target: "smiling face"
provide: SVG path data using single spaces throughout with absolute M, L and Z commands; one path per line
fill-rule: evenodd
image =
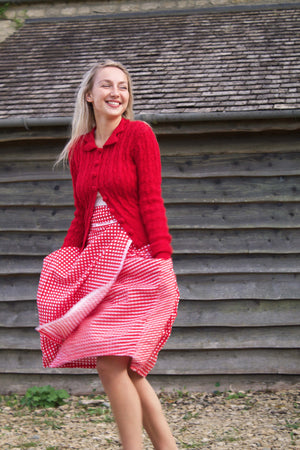
M 129 99 L 129 88 L 127 76 L 122 70 L 116 67 L 106 67 L 98 70 L 94 78 L 93 86 L 90 92 L 87 93 L 86 100 L 93 105 L 94 113 L 96 117 L 100 117 L 108 119 L 108 120 L 115 119 L 123 115 L 128 105 Z

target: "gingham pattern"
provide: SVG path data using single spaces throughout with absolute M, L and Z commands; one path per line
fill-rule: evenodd
M 43 363 L 45 367 L 70 367 L 95 368 L 97 356 L 106 355 L 131 356 L 131 368 L 144 377 L 153 368 L 159 352 L 170 335 L 172 325 L 176 317 L 179 295 L 171 258 L 167 260 L 152 258 L 148 246 L 139 249 L 134 246 L 128 236 L 111 214 L 106 206 L 95 207 L 88 244 L 82 252 L 76 247 L 63 247 L 45 258 L 40 280 L 37 297 L 40 325 L 37 329 L 41 335 L 41 346 L 43 354 Z

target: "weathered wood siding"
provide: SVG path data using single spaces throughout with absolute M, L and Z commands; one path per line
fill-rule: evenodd
M 160 142 L 163 168 L 163 191 L 174 246 L 174 262 L 181 294 L 181 302 L 173 333 L 153 371 L 152 380 L 155 386 L 196 388 L 213 390 L 217 382 L 220 389 L 235 387 L 271 387 L 299 382 L 300 366 L 300 158 L 299 124 L 295 121 L 244 124 L 237 122 L 221 124 L 159 124 L 154 126 Z M 31 385 L 49 382 L 57 386 L 63 386 L 75 392 L 89 392 L 100 384 L 93 372 L 85 370 L 42 369 L 38 335 L 34 328 L 37 324 L 35 297 L 43 257 L 60 246 L 73 214 L 72 189 L 68 171 L 52 170 L 53 160 L 65 142 L 66 129 L 50 128 L 31 131 L 14 130 L 2 132 L 0 158 L 1 187 L 0 206 L 1 255 L 0 270 L 0 390 L 22 392 Z

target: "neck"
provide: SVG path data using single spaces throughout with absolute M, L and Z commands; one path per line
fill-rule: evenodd
M 110 120 L 106 119 L 99 117 L 101 118 L 96 118 L 96 126 L 95 137 L 95 141 L 98 147 L 102 147 L 109 138 L 113 132 L 117 127 L 120 124 L 122 117 L 118 117 L 114 119 Z

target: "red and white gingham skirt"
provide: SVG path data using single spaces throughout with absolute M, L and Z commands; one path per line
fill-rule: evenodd
M 76 247 L 63 247 L 47 256 L 44 260 L 37 296 L 39 319 L 39 328 L 44 367 L 60 367 L 95 368 L 97 356 L 112 355 L 131 357 L 131 369 L 145 377 L 155 364 L 158 354 L 170 335 L 172 326 L 177 313 L 179 294 L 171 258 L 167 260 L 152 257 L 148 246 L 137 248 L 120 225 L 111 214 L 107 206 L 97 206 L 94 211 L 87 245 L 82 252 Z

